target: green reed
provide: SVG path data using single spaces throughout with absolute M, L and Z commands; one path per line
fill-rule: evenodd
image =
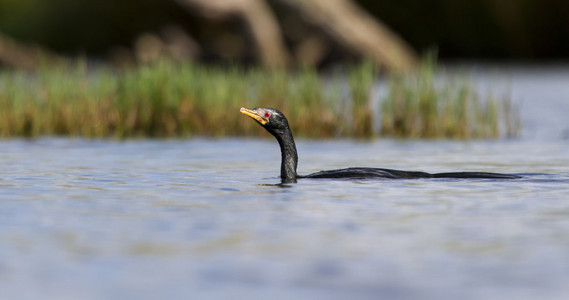
M 105 67 L 88 68 L 84 62 L 78 61 L 75 66 L 66 68 L 47 68 L 32 73 L 21 71 L 0 71 L 0 136 L 16 136 L 65 135 L 92 137 L 125 137 L 215 136 L 264 134 L 258 125 L 239 113 L 239 107 L 273 106 L 286 113 L 296 135 L 315 137 L 346 136 L 370 137 L 378 134 L 373 128 L 372 90 L 378 78 L 374 66 L 367 62 L 350 68 L 346 74 L 330 76 L 326 81 L 313 69 L 304 69 L 294 72 L 281 70 L 247 69 L 239 67 L 212 67 L 188 63 L 161 62 L 120 71 Z M 513 135 L 519 127 L 519 119 L 509 100 L 503 105 L 488 97 L 483 102 L 466 82 L 451 84 L 440 90 L 433 86 L 434 68 L 423 66 L 419 77 L 395 77 L 390 80 L 389 97 L 384 101 L 381 134 L 410 137 L 449 137 L 472 138 L 497 136 L 500 112 L 506 124 L 507 135 Z
M 381 135 L 416 138 L 457 138 L 461 139 L 478 138 L 495 138 L 500 136 L 500 124 L 503 123 L 507 136 L 516 136 L 519 132 L 520 124 L 518 114 L 508 97 L 498 100 L 490 94 L 483 98 L 476 91 L 467 79 L 435 80 L 436 66 L 433 60 L 427 59 L 416 73 L 405 76 L 392 76 L 389 80 L 389 90 L 388 95 L 382 104 L 382 118 Z

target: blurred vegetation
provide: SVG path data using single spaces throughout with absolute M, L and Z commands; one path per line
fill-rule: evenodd
M 372 91 L 378 77 L 373 64 L 365 63 L 349 68 L 346 74 L 336 74 L 325 80 L 311 67 L 294 73 L 253 68 L 247 69 L 235 66 L 224 68 L 163 60 L 157 63 L 119 71 L 106 67 L 90 70 L 84 61 L 78 61 L 74 67 L 44 68 L 34 72 L 16 71 L 0 71 L 0 136 L 73 135 L 87 137 L 161 137 L 202 135 L 215 136 L 261 134 L 262 129 L 239 113 L 239 107 L 274 106 L 285 112 L 296 135 L 314 137 L 349 136 L 371 137 L 378 134 L 372 127 L 373 112 Z M 514 122 L 518 118 L 511 109 L 504 111 L 501 102 L 489 97 L 481 100 L 467 84 L 445 86 L 441 89 L 436 89 L 433 82 L 435 71 L 432 64 L 425 64 L 417 77 L 393 77 L 389 86 L 389 96 L 384 101 L 381 134 L 410 137 L 491 138 L 500 135 L 498 122 L 507 120 L 508 134 L 513 134 L 519 125 Z
M 444 59 L 452 58 L 485 59 L 504 59 L 527 60 L 566 59 L 569 52 L 569 18 L 569 1 L 563 0 L 518 0 L 514 1 L 480 0 L 461 1 L 449 0 L 431 0 L 427 1 L 405 0 L 391 1 L 355 0 L 372 14 L 381 19 L 402 36 L 416 49 L 423 50 L 435 46 L 439 49 L 439 56 Z
M 237 60 L 243 63 L 253 63 L 255 52 L 247 45 L 250 41 L 239 34 L 244 24 L 233 18 L 228 18 L 222 22 L 213 22 L 189 13 L 181 8 L 175 1 L 151 0 L 0 0 L 0 32 L 21 41 L 38 43 L 58 53 L 74 55 L 78 53 L 107 58 L 116 47 L 131 47 L 140 34 L 146 32 L 158 33 L 164 26 L 173 25 L 180 27 L 202 47 L 199 59 L 203 61 Z M 527 0 L 507 1 L 485 0 L 470 1 L 438 0 L 423 1 L 409 0 L 388 1 L 356 0 L 361 6 L 403 37 L 415 50 L 421 52 L 434 46 L 438 47 L 440 58 L 503 58 L 524 59 L 565 58 L 569 52 L 569 0 Z M 287 44 L 292 45 L 307 38 L 322 36 L 322 32 L 296 15 L 291 14 L 279 1 L 268 0 L 284 31 Z M 327 52 L 321 63 L 325 64 L 352 57 L 347 51 L 323 38 Z M 227 48 L 229 41 L 233 46 Z
M 0 59 L 0 136 L 71 135 L 89 137 L 160 137 L 201 135 L 214 136 L 262 134 L 261 128 L 238 113 L 240 107 L 274 106 L 286 113 L 296 135 L 314 137 L 350 136 L 359 137 L 387 136 L 421 138 L 491 138 L 517 135 L 520 127 L 519 113 L 507 96 L 479 95 L 467 78 L 449 80 L 439 75 L 435 61 L 427 59 L 419 69 L 405 74 L 395 73 L 405 68 L 387 69 L 376 60 L 352 65 L 368 54 L 353 47 L 354 41 L 331 35 L 331 24 L 318 24 L 319 17 L 311 17 L 299 8 L 302 1 L 268 0 L 263 2 L 282 30 L 283 53 L 296 62 L 294 71 L 275 68 L 270 70 L 258 66 L 261 49 L 251 33 L 251 25 L 233 11 L 213 17 L 215 10 L 203 11 L 192 6 L 183 7 L 182 1 L 142 0 L 24 0 L 20 1 L 0 0 L 0 54 L 4 53 L 4 60 Z M 419 52 L 437 46 L 440 57 L 499 58 L 563 58 L 569 51 L 569 23 L 565 17 L 569 12 L 569 1 L 551 0 L 546 3 L 535 0 L 509 2 L 489 0 L 473 1 L 436 0 L 428 1 L 383 1 L 353 0 L 402 35 Z M 380 67 L 392 73 L 387 76 L 387 97 L 376 102 Z M 323 76 L 322 70 L 334 70 L 338 63 L 352 67 Z M 204 0 L 190 3 L 213 4 Z M 77 60 L 69 57 L 77 55 L 85 58 Z M 391 48 L 380 42 L 379 48 Z M 229 1 L 214 2 L 228 5 Z
M 437 66 L 433 59 L 426 59 L 417 73 L 412 76 L 391 76 L 388 95 L 382 104 L 382 121 L 381 134 L 398 137 L 437 138 L 459 138 L 463 139 L 476 138 L 494 138 L 500 135 L 500 124 L 503 128 L 504 134 L 510 137 L 518 135 L 521 126 L 519 116 L 508 97 L 499 100 L 490 94 L 482 98 L 466 78 L 459 80 L 454 79 L 437 81 L 435 77 Z

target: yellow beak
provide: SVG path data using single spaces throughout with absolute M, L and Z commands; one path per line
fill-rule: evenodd
M 255 111 L 242 107 L 240 110 L 241 113 L 246 115 L 252 118 L 262 125 L 265 125 L 269 120 L 265 118 Z

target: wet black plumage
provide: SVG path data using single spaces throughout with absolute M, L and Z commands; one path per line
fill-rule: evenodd
M 515 179 L 521 177 L 516 175 L 484 172 L 459 172 L 437 173 L 430 173 L 414 171 L 405 171 L 379 168 L 361 167 L 355 167 L 317 172 L 307 175 L 298 175 L 296 171 L 298 162 L 298 157 L 295 142 L 287 120 L 283 113 L 274 108 L 268 107 L 251 109 L 241 108 L 241 112 L 257 121 L 263 127 L 277 139 L 281 149 L 281 179 L 286 182 L 294 182 L 298 178 L 351 178 L 355 179 L 376 178 L 399 179 L 440 178 L 478 178 L 501 179 Z

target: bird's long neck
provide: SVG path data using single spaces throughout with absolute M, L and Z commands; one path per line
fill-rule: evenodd
M 297 176 L 296 170 L 297 168 L 298 158 L 296 146 L 293 137 L 292 133 L 289 129 L 283 131 L 278 134 L 274 134 L 276 138 L 279 143 L 281 150 L 281 179 L 284 181 L 292 181 L 296 180 Z

